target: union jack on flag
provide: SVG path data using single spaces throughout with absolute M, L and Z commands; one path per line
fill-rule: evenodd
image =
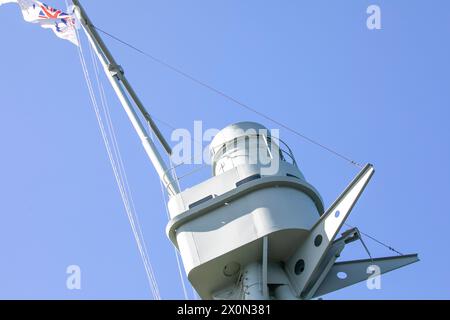
M 75 26 L 76 28 L 75 20 L 73 16 L 59 9 L 56 9 L 48 5 L 35 0 L 0 0 L 0 5 L 7 3 L 17 3 L 20 7 L 25 21 L 33 23 L 37 23 L 42 26 L 40 27 L 52 29 L 56 35 L 60 38 L 68 40 L 78 46 L 78 41 Z
M 43 3 L 40 3 L 39 6 L 41 10 L 39 12 L 39 18 L 44 19 L 55 19 L 63 17 L 63 18 L 67 16 L 68 15 L 61 11 L 63 10 L 58 10 L 54 8 Z M 33 7 L 36 8 L 37 4 L 33 4 Z

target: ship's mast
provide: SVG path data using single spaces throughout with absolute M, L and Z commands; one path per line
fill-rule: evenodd
M 267 135 L 248 133 L 267 129 L 256 123 L 246 122 L 231 125 L 219 132 L 211 143 L 213 168 L 220 167 L 207 182 L 199 184 L 181 192 L 176 182 L 155 145 L 148 135 L 134 107 L 143 115 L 166 152 L 170 155 L 171 149 L 126 78 L 122 69 L 116 62 L 78 0 L 73 0 L 76 14 L 104 69 L 105 73 L 143 144 L 144 148 L 173 201 L 182 205 L 169 206 L 171 219 L 166 229 L 170 239 L 179 250 L 190 282 L 203 299 L 311 299 L 362 281 L 366 281 L 368 276 L 367 270 L 377 266 L 380 275 L 418 261 L 418 254 L 339 262 L 335 262 L 347 244 L 361 239 L 356 227 L 339 234 L 354 206 L 374 173 L 373 165 L 367 164 L 333 204 L 325 212 L 319 192 L 305 180 L 290 149 L 287 154 L 293 161 L 282 159 L 282 141 L 270 135 L 270 147 Z M 277 168 L 267 171 L 265 161 L 258 160 L 256 164 L 251 163 L 251 154 L 257 154 Z M 227 153 L 227 146 L 232 145 L 233 156 Z M 339 273 L 344 273 L 346 278 L 339 278 Z M 235 144 L 238 140 L 250 142 Z M 266 143 L 259 142 L 262 137 Z
M 172 151 L 168 143 L 128 81 L 121 66 L 117 63 L 83 8 L 78 0 L 73 0 L 75 13 L 80 22 L 87 37 L 103 67 L 105 73 L 138 135 L 149 158 L 156 170 L 162 182 L 171 196 L 180 192 L 179 188 L 157 148 L 147 132 L 137 113 L 131 101 L 132 100 L 149 125 L 166 152 L 170 156 Z

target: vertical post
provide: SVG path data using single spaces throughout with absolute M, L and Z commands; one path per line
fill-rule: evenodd
M 262 290 L 263 296 L 267 297 L 269 296 L 268 287 L 268 236 L 264 236 L 263 238 L 263 242 L 262 265 Z
M 75 7 L 75 13 L 82 25 L 87 37 L 103 67 L 104 71 L 140 139 L 147 154 L 169 194 L 174 195 L 180 192 L 178 185 L 169 171 L 170 170 L 162 158 L 155 145 L 149 136 L 134 109 L 127 93 L 131 96 L 153 130 L 167 152 L 171 153 L 170 147 L 144 107 L 125 77 L 122 69 L 115 61 L 113 57 L 93 26 L 85 11 L 78 0 L 73 0 Z

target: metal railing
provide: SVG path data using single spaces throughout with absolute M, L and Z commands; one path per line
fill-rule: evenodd
M 268 154 L 273 158 L 273 151 L 278 151 L 281 160 L 291 164 L 297 167 L 297 163 L 292 151 L 288 145 L 282 140 L 278 138 L 271 137 L 264 135 L 257 134 L 253 135 L 249 135 L 238 138 L 238 139 L 256 137 L 258 142 L 262 141 L 266 146 Z M 204 164 L 177 177 L 176 169 L 182 166 L 187 166 L 190 164 L 180 163 L 169 168 L 164 174 L 165 188 L 171 187 L 172 184 L 169 182 L 168 175 L 172 175 L 174 182 L 180 185 L 181 180 L 182 180 L 209 167 L 209 164 Z M 235 139 L 225 144 L 219 148 L 215 150 L 211 149 L 210 153 L 211 159 L 220 154 L 224 155 L 228 148 L 235 147 L 238 140 Z M 272 148 L 272 143 L 276 144 L 276 148 Z
M 222 155 L 230 148 L 234 148 L 237 144 L 239 139 L 245 139 L 245 143 L 247 143 L 247 139 L 252 137 L 256 137 L 259 144 L 261 139 L 265 143 L 267 148 L 267 152 L 272 156 L 272 147 L 271 149 L 272 142 L 276 143 L 279 151 L 281 160 L 292 164 L 298 166 L 293 153 L 289 146 L 281 139 L 259 134 L 255 134 L 253 135 L 246 135 L 228 142 L 223 145 L 219 148 L 214 150 L 213 148 L 210 152 L 211 158 L 213 158 L 218 154 Z

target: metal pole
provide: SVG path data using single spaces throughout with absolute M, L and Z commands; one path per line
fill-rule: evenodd
M 116 63 L 114 59 L 104 43 L 92 25 L 84 10 L 81 6 L 78 0 L 73 0 L 75 7 L 75 13 L 82 24 L 85 32 L 94 50 L 104 69 L 105 73 L 111 84 L 141 141 L 147 154 L 170 195 L 174 195 L 180 192 L 178 185 L 169 172 L 169 169 L 157 149 L 155 145 L 147 133 L 138 116 L 134 110 L 132 104 L 127 95 L 127 86 L 132 88 L 126 80 L 121 69 Z M 159 131 L 153 121 L 149 121 L 150 126 L 155 126 L 154 131 L 161 143 L 170 149 Z M 139 101 L 138 107 L 143 107 L 137 97 L 136 93 L 131 89 L 128 93 Z M 139 108 L 144 112 L 147 120 L 147 116 L 151 119 L 146 110 Z
M 145 108 L 143 104 L 126 78 L 122 69 L 117 63 L 101 37 L 100 36 L 88 16 L 86 12 L 78 0 L 73 0 L 75 7 L 78 7 L 80 15 L 79 18 L 82 23 L 84 28 L 86 32 L 88 32 L 103 53 L 106 58 L 109 62 L 108 65 L 113 69 L 120 70 L 117 76 L 145 118 L 154 132 L 156 136 L 163 146 L 166 152 L 171 155 L 172 151 L 170 146 L 149 114 Z
M 262 251 L 263 249 L 262 256 L 262 290 L 263 296 L 267 297 L 269 296 L 268 287 L 268 236 L 264 236 L 263 239 L 263 246 Z

